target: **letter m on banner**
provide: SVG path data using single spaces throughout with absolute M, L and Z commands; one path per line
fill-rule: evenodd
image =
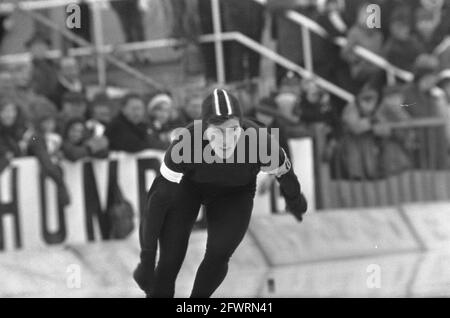
M 98 163 L 89 162 L 85 163 L 83 168 L 84 182 L 85 209 L 86 213 L 86 228 L 88 241 L 94 241 L 96 229 L 95 218 L 98 222 L 100 235 L 102 240 L 106 240 L 110 238 L 111 226 L 108 212 L 116 202 L 120 189 L 118 183 L 117 171 L 118 167 L 117 161 L 111 161 L 109 162 L 96 162 Z
M 21 246 L 20 225 L 18 203 L 18 187 L 17 168 L 5 169 L 0 175 L 0 251 L 11 248 L 13 247 L 12 242 L 14 240 L 14 248 L 20 248 Z

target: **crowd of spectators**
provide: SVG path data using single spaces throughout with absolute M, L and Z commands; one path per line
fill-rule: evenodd
M 270 94 L 260 94 L 258 100 L 251 100 L 249 90 L 241 89 L 244 107 L 247 116 L 271 128 L 279 128 L 281 144 L 286 145 L 289 138 L 313 135 L 317 124 L 326 136 L 326 146 L 322 156 L 330 162 L 332 175 L 337 178 L 360 179 L 380 178 L 420 165 L 417 137 L 413 132 L 398 131 L 391 128 L 392 124 L 415 119 L 435 117 L 446 120 L 446 127 L 434 129 L 430 135 L 434 141 L 426 150 L 432 153 L 447 149 L 450 139 L 450 78 L 448 50 L 437 48 L 449 34 L 450 23 L 444 18 L 449 9 L 448 2 L 427 0 L 417 1 L 371 1 L 381 6 L 382 28 L 370 28 L 367 23 L 368 16 L 367 3 L 352 0 L 302 1 L 269 0 L 266 8 L 250 0 L 221 1 L 224 31 L 239 31 L 260 42 L 266 12 L 272 15 L 272 32 L 280 54 L 299 64 L 303 63 L 301 29 L 281 13 L 290 8 L 308 16 L 326 28 L 332 37 L 346 37 L 348 44 L 341 48 L 328 39 L 313 36 L 314 70 L 318 75 L 355 94 L 355 101 L 347 104 L 326 92 L 313 77 L 304 79 L 280 67 L 276 70 L 277 88 Z M 147 149 L 164 149 L 168 146 L 172 130 L 200 117 L 200 107 L 203 96 L 201 88 L 190 92 L 182 105 L 177 105 L 170 91 L 161 91 L 145 96 L 129 92 L 119 102 L 119 108 L 104 92 L 88 98 L 86 87 L 81 77 L 78 61 L 72 57 L 64 57 L 56 61 L 45 58 L 50 44 L 44 34 L 38 32 L 25 44 L 32 55 L 31 64 L 0 72 L 0 172 L 13 158 L 34 154 L 39 160 L 45 173 L 59 185 L 61 199 L 67 203 L 69 199 L 57 163 L 63 158 L 72 161 L 88 158 L 104 158 L 111 151 L 124 151 L 134 153 Z M 192 34 L 209 33 L 212 29 L 210 0 L 198 0 L 194 11 L 190 1 L 171 1 L 173 14 L 184 12 L 178 6 L 190 7 L 175 26 L 172 34 L 192 38 Z M 249 77 L 257 78 L 259 74 L 259 57 L 237 44 L 225 46 L 227 81 L 241 81 Z M 394 85 L 388 85 L 384 71 L 357 55 L 353 49 L 356 44 L 384 57 L 391 63 L 414 74 L 414 81 L 407 83 L 399 81 Z M 210 45 L 201 45 L 206 79 L 216 79 L 214 55 Z M 143 40 L 137 23 L 126 37 L 128 41 Z M 436 162 L 433 167 L 444 167 L 446 162 Z M 127 5 L 136 7 L 136 1 L 130 1 Z M 120 11 L 120 0 L 113 8 Z M 199 29 L 190 33 L 195 26 Z

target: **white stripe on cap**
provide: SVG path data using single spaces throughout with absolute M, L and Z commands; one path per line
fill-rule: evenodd
M 229 97 L 227 92 L 224 90 L 222 90 L 223 94 L 224 94 L 227 106 L 228 111 L 228 115 L 232 115 L 232 110 Z
M 221 115 L 219 104 L 218 89 L 215 89 L 214 92 L 214 104 L 216 112 L 216 115 L 219 116 Z
M 167 180 L 171 182 L 177 183 L 181 183 L 180 182 L 183 176 L 183 174 L 172 170 L 169 168 L 167 166 L 163 161 L 160 167 L 160 172 L 163 177 Z

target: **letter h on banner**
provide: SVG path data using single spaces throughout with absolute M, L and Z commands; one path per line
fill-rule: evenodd
M 20 248 L 22 245 L 21 241 L 18 202 L 18 187 L 17 168 L 13 168 L 11 169 L 6 169 L 0 176 L 0 251 L 6 250 L 7 244 L 7 240 L 11 240 L 14 238 L 15 243 L 15 248 Z M 14 236 L 12 233 L 14 230 Z M 7 220 L 10 222 L 5 222 Z

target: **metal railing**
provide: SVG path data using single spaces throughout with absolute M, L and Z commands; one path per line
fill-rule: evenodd
M 122 51 L 131 51 L 148 49 L 160 47 L 169 47 L 182 45 L 184 41 L 176 39 L 165 39 L 116 45 L 103 45 L 101 19 L 94 24 L 95 32 L 95 45 L 93 46 L 88 42 L 69 31 L 61 28 L 55 23 L 33 10 L 45 8 L 45 4 L 51 7 L 55 7 L 68 4 L 74 2 L 71 0 L 50 0 L 46 1 L 39 0 L 19 2 L 13 6 L 7 4 L 0 5 L 0 12 L 4 9 L 19 9 L 26 13 L 32 18 L 60 33 L 65 37 L 84 47 L 69 49 L 68 51 L 69 55 L 80 56 L 96 54 L 97 58 L 99 83 L 104 85 L 106 77 L 106 69 L 104 62 L 106 60 L 111 63 L 130 74 L 157 88 L 161 88 L 162 85 L 156 82 L 144 74 L 132 68 L 109 54 Z M 218 5 L 218 0 L 211 0 L 214 23 L 214 34 L 203 35 L 198 38 L 199 42 L 215 42 L 216 51 L 218 82 L 221 86 L 225 84 L 224 60 L 223 51 L 223 41 L 236 41 L 284 67 L 295 72 L 303 77 L 313 78 L 321 88 L 349 102 L 355 100 L 353 95 L 330 82 L 314 74 L 311 70 L 305 69 L 248 37 L 238 32 L 234 32 L 222 33 L 220 19 L 220 9 Z M 28 61 L 31 56 L 27 53 L 17 55 L 9 55 L 0 57 L 0 63 L 10 63 L 20 61 Z M 97 11 L 96 17 L 100 16 L 99 11 L 101 9 L 97 4 L 109 1 L 110 0 L 88 0 L 87 2 L 93 5 L 94 11 Z M 52 50 L 47 55 L 52 58 L 57 58 L 61 56 L 61 52 L 57 50 Z
M 302 31 L 303 51 L 305 59 L 305 63 L 309 68 L 306 69 L 312 70 L 312 58 L 310 32 L 312 32 L 321 37 L 332 41 L 337 45 L 341 47 L 345 47 L 348 45 L 348 41 L 344 37 L 332 38 L 329 34 L 323 27 L 313 20 L 293 10 L 286 10 L 285 17 L 300 26 Z M 390 63 L 384 58 L 361 46 L 354 46 L 352 49 L 355 54 L 361 58 L 386 71 L 389 81 L 391 82 L 395 81 L 395 76 L 407 82 L 412 81 L 414 77 L 412 73 L 408 71 L 399 68 Z M 267 4 L 267 0 L 252 0 L 263 5 Z

